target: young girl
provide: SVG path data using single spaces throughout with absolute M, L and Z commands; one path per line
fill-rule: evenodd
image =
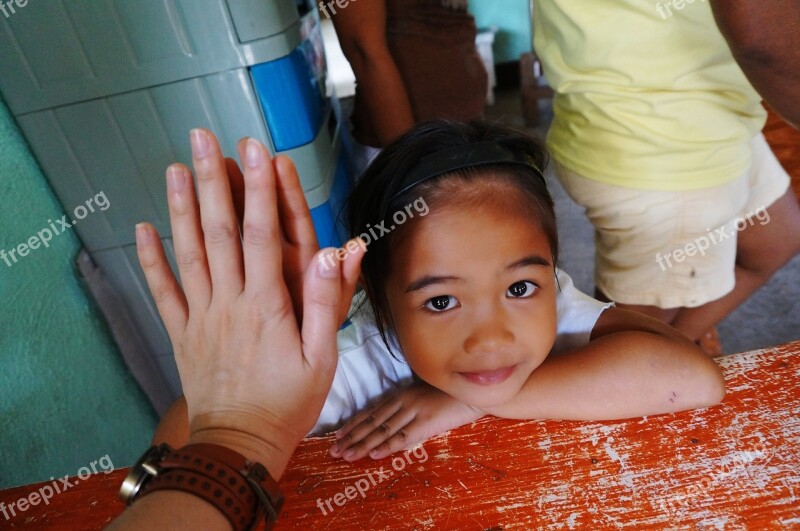
M 556 269 L 558 244 L 553 204 L 541 172 L 547 162 L 545 148 L 522 132 L 498 126 L 433 122 L 418 127 L 382 152 L 362 177 L 349 200 L 349 223 L 354 237 L 379 224 L 394 230 L 370 243 L 362 263 L 362 281 L 368 301 L 338 338 L 342 364 L 363 358 L 378 368 L 361 374 L 357 369 L 339 371 L 317 427 L 342 419 L 336 413 L 361 407 L 388 384 L 379 382 L 415 379 L 414 383 L 389 400 L 354 417 L 336 435 L 338 440 L 330 454 L 354 461 L 367 454 L 377 459 L 487 414 L 510 418 L 545 418 L 591 420 L 616 419 L 672 412 L 715 404 L 724 397 L 724 385 L 718 367 L 690 341 L 659 321 L 604 305 L 578 292 L 567 275 Z M 394 227 L 407 206 L 422 201 L 430 211 Z M 365 386 L 367 377 L 379 383 Z
M 487 414 L 510 418 L 608 420 L 672 412 L 716 404 L 725 396 L 720 370 L 690 340 L 658 321 L 595 301 L 575 289 L 569 277 L 556 268 L 558 245 L 553 204 L 541 172 L 548 160 L 539 142 L 514 129 L 477 123 L 430 122 L 417 127 L 384 149 L 361 178 L 349 201 L 349 223 L 354 236 L 360 236 L 367 248 L 362 264 L 363 295 L 356 298 L 349 325 L 337 337 L 340 357 L 332 388 L 313 433 L 323 433 L 350 419 L 337 433 L 331 455 L 353 461 L 366 455 L 378 459 Z M 155 443 L 185 444 L 188 428 L 184 403 L 172 408 L 157 432 Z M 376 407 L 363 409 L 390 392 L 394 396 Z

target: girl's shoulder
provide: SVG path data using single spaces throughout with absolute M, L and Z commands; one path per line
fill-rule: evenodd
M 613 303 L 601 302 L 578 290 L 570 276 L 562 270 L 557 268 L 556 273 L 558 291 L 557 298 L 557 337 L 551 353 L 564 352 L 580 347 L 589 343 L 591 333 L 599 317 L 604 310 L 613 306 Z

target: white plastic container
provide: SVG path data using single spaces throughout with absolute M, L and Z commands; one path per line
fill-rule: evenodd
M 487 95 L 486 100 L 488 105 L 493 105 L 495 101 L 494 90 L 497 84 L 496 76 L 494 66 L 493 45 L 497 31 L 497 27 L 491 26 L 492 27 L 479 29 L 476 38 L 476 46 L 488 75 Z

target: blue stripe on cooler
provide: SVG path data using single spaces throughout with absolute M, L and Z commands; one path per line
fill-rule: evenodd
M 250 67 L 250 72 L 276 151 L 283 151 L 307 144 L 315 138 L 323 122 L 327 105 L 324 93 L 301 45 L 286 57 Z
M 334 181 L 327 200 L 311 210 L 311 214 L 320 247 L 341 247 L 347 239 L 347 232 L 343 209 L 350 192 L 351 185 L 344 161 L 340 158 L 337 165 Z

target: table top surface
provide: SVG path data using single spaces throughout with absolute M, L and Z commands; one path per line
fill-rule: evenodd
M 428 441 L 412 452 L 398 454 L 377 462 L 366 459 L 352 465 L 329 457 L 330 437 L 305 440 L 301 445 L 280 482 L 287 499 L 276 529 L 617 529 L 800 529 L 800 341 L 783 346 L 718 358 L 726 377 L 728 394 L 722 405 L 700 410 L 613 422 L 513 421 L 488 417 Z M 110 474 L 98 474 L 55 496 L 48 505 L 37 504 L 7 521 L 0 512 L 0 528 L 100 529 L 124 508 L 115 496 L 126 470 L 117 470 Z M 50 482 L 0 491 L 0 501 L 8 504 Z

